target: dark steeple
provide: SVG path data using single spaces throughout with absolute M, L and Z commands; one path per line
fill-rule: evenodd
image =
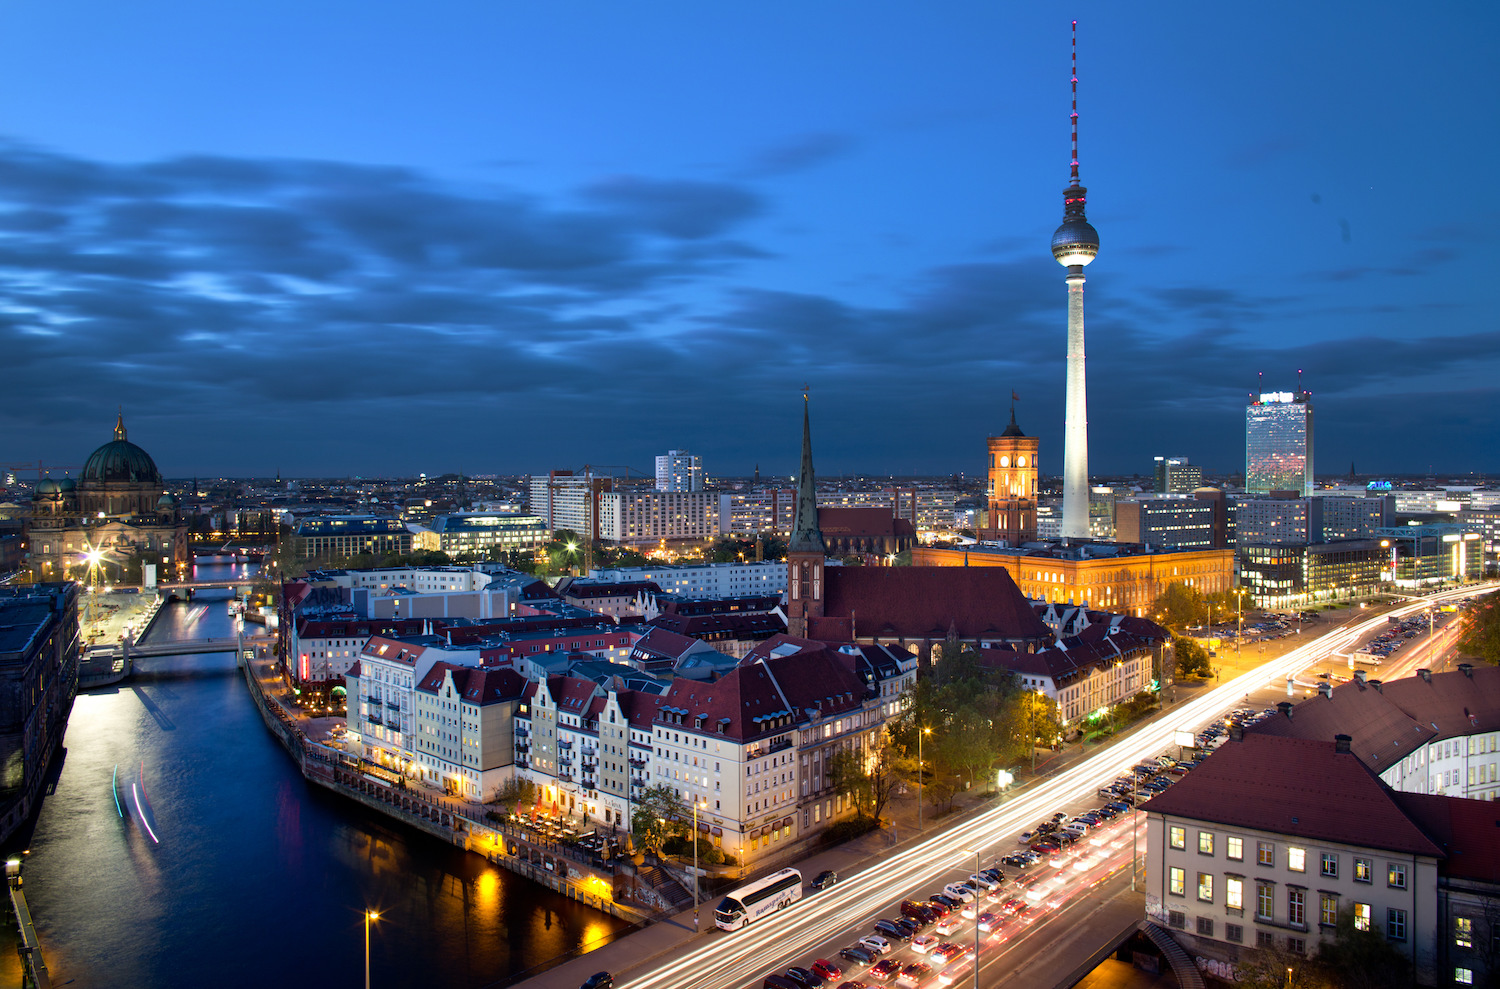
M 826 548 L 819 526 L 811 445 L 808 400 L 804 392 L 804 424 L 801 463 L 798 479 L 798 491 L 794 529 L 788 544 L 788 553 L 814 553 L 826 557 Z
M 1014 391 L 1013 391 L 1010 409 L 1010 421 L 1008 425 L 1001 435 L 1008 437 L 1023 437 L 1026 435 L 1019 429 L 1015 415 L 1015 404 L 1017 397 Z

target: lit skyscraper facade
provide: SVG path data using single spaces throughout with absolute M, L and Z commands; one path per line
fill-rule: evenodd
M 1065 218 L 1051 240 L 1051 249 L 1055 259 L 1067 269 L 1068 305 L 1068 326 L 1063 487 L 1063 513 L 1061 534 L 1064 539 L 1086 539 L 1090 537 L 1089 517 L 1088 448 L 1083 302 L 1084 268 L 1097 255 L 1099 244 L 1098 234 L 1085 218 L 1086 189 L 1080 183 L 1077 134 L 1076 20 L 1074 21 L 1071 124 L 1072 130 L 1071 181 L 1065 192 Z
M 1248 494 L 1267 494 L 1278 490 L 1295 491 L 1306 498 L 1313 491 L 1314 447 L 1313 408 L 1309 391 L 1294 392 L 1263 393 L 1246 408 L 1246 452 L 1245 489 Z

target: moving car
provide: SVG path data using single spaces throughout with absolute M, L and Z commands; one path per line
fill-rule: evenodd
M 991 912 L 987 912 L 980 915 L 977 922 L 980 931 L 986 933 L 990 933 L 999 928 L 1003 924 L 1004 919 L 1001 915 Z
M 914 989 L 928 980 L 933 973 L 932 967 L 921 962 L 915 962 L 905 966 L 901 971 L 896 980 L 899 985 Z
M 900 963 L 893 959 L 883 959 L 870 969 L 866 976 L 881 982 L 889 981 L 900 969 Z
M 935 935 L 929 934 L 923 934 L 914 938 L 911 943 L 911 947 L 917 954 L 925 954 L 938 944 L 940 943 L 940 938 Z

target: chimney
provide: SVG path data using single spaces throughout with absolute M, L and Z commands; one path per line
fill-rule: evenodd
M 1354 678 L 1356 682 L 1362 685 L 1366 683 L 1367 679 L 1367 671 L 1360 669 L 1362 670 L 1356 670 L 1354 674 Z
M 1374 687 L 1378 692 L 1382 692 L 1382 681 L 1378 679 L 1371 679 L 1367 681 L 1369 686 Z
M 1331 699 L 1331 697 L 1333 690 L 1332 684 L 1327 682 L 1322 682 L 1318 684 L 1318 691 L 1321 696 Z
M 1351 745 L 1352 737 L 1346 734 L 1337 734 L 1335 737 L 1335 753 L 1348 754 L 1351 750 Z
M 1469 663 L 1461 663 L 1457 665 L 1456 669 L 1467 677 L 1472 679 L 1473 673 L 1473 665 Z
M 1238 722 L 1234 722 L 1229 729 L 1229 737 L 1230 741 L 1238 742 L 1243 740 L 1244 734 L 1243 726 Z
M 1432 677 L 1430 668 L 1420 668 L 1415 671 L 1419 677 L 1426 682 L 1431 683 Z
M 1278 711 L 1289 720 L 1292 718 L 1292 709 L 1294 705 L 1290 702 L 1282 701 L 1277 704 Z

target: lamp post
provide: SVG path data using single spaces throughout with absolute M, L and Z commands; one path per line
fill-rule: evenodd
M 918 735 L 918 746 L 919 750 L 918 769 L 916 781 L 918 801 L 919 833 L 923 830 L 922 791 L 922 768 L 923 764 L 922 749 L 922 738 L 926 730 L 919 728 Z
M 370 928 L 371 922 L 379 919 L 378 912 L 367 909 L 364 912 L 364 971 L 365 989 L 370 989 L 370 962 L 369 958 Z
M 700 801 L 695 794 L 693 801 L 693 828 L 692 839 L 694 855 L 694 924 L 695 932 L 700 931 L 699 920 L 699 909 L 700 887 L 698 852 L 698 813 L 700 805 Z
M 974 941 L 974 957 L 973 961 L 974 977 L 974 989 L 979 989 L 980 945 L 980 929 L 979 925 L 980 901 L 980 892 L 976 887 L 974 900 L 975 918 Z M 982 869 L 981 860 L 982 849 L 977 847 L 973 849 L 975 856 L 975 872 L 976 878 Z

